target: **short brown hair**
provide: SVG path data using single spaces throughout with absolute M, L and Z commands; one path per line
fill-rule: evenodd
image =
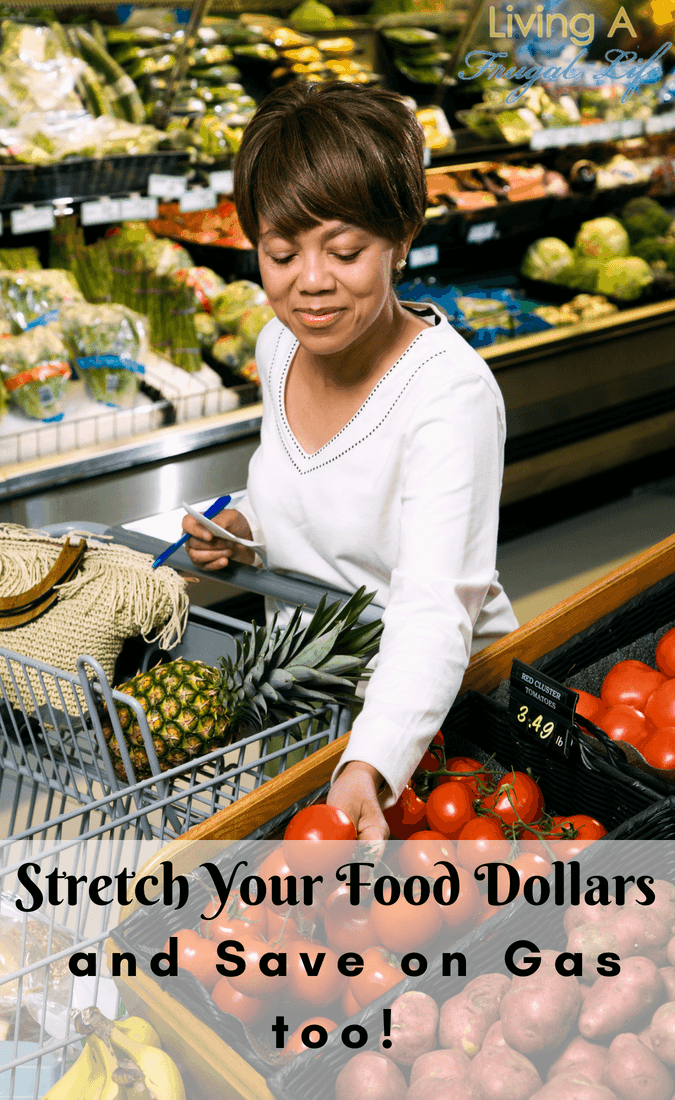
M 235 167 L 234 198 L 243 231 L 255 246 L 260 236 L 259 219 L 261 215 L 289 240 L 323 220 L 341 219 L 398 244 L 423 226 L 427 191 L 423 164 L 424 152 L 423 133 L 413 113 L 397 93 L 339 82 L 311 84 L 294 83 L 272 93 L 263 101 L 245 131 Z

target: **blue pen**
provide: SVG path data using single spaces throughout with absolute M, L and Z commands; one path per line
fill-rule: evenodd
M 160 566 L 181 547 L 186 543 L 191 536 L 186 533 L 176 542 L 170 546 L 161 554 L 156 558 L 151 567 L 155 569 Z M 211 519 L 228 506 L 231 500 L 231 495 L 226 495 L 217 499 L 204 513 L 205 518 Z

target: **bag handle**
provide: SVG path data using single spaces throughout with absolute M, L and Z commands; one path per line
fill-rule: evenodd
M 81 539 L 76 545 L 68 541 L 63 547 L 55 563 L 42 579 L 25 592 L 0 598 L 0 630 L 6 630 L 32 622 L 50 608 L 58 599 L 57 587 L 70 579 L 79 567 L 83 559 L 87 546 L 86 539 Z

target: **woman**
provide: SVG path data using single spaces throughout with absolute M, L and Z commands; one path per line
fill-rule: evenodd
M 264 543 L 268 568 L 302 574 L 341 590 L 375 589 L 385 625 L 375 670 L 366 687 L 364 704 L 333 780 L 328 801 L 348 812 L 363 839 L 376 840 L 388 835 L 382 809 L 396 801 L 455 698 L 471 655 L 518 625 L 494 570 L 505 428 L 503 401 L 489 368 L 433 306 L 404 306 L 394 295 L 394 280 L 404 266 L 411 240 L 423 224 L 426 198 L 422 132 L 412 112 L 395 93 L 332 82 L 315 85 L 294 84 L 267 97 L 246 129 L 235 169 L 235 201 L 244 231 L 257 248 L 264 289 L 277 317 L 264 328 L 255 351 L 265 402 L 260 445 L 250 463 L 246 500 L 220 514 L 217 522 L 237 535 Z M 217 540 L 187 516 L 191 559 L 205 569 L 221 569 L 232 559 L 252 563 L 253 555 L 225 538 Z

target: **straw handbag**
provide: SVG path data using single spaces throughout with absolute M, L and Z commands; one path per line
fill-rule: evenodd
M 184 581 L 170 566 L 152 570 L 152 557 L 119 545 L 103 543 L 80 531 L 57 538 L 16 525 L 0 525 L 0 647 L 76 675 L 78 658 L 85 654 L 97 659 L 112 684 L 115 664 L 126 639 L 139 635 L 167 649 L 176 644 L 185 629 L 189 606 Z M 0 658 L 0 694 L 3 686 L 11 706 L 18 704 L 17 690 L 25 705 L 30 706 L 30 688 L 24 675 L 22 683 L 12 677 L 6 659 Z M 33 671 L 28 674 L 39 707 L 45 703 L 45 691 L 52 706 L 62 710 L 65 702 L 52 679 Z M 66 702 L 66 709 L 71 713 L 72 705 Z

